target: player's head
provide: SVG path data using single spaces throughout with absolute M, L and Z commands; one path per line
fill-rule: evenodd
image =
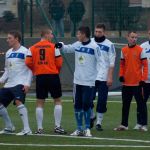
M 11 47 L 13 47 L 17 45 L 18 44 L 20 44 L 21 40 L 21 36 L 20 32 L 16 31 L 10 31 L 9 33 L 8 31 L 7 39 L 8 45 Z
M 90 39 L 91 31 L 90 33 L 90 28 L 87 26 L 82 26 L 78 28 L 77 35 L 76 35 L 78 39 L 80 42 L 84 42 L 85 40 Z
M 47 40 L 51 41 L 53 38 L 54 37 L 51 29 L 43 29 L 41 32 L 41 38 Z
M 105 35 L 105 31 L 106 29 L 105 24 L 101 23 L 98 23 L 95 27 L 94 36 L 98 38 L 103 37 Z
M 136 31 L 128 31 L 127 39 L 128 41 L 129 46 L 133 46 L 136 45 L 138 35 L 137 37 L 137 35 Z

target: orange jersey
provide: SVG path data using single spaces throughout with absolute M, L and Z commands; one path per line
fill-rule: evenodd
M 57 49 L 55 49 L 55 45 L 52 43 L 46 40 L 41 40 L 41 41 L 37 43 L 31 47 L 29 53 L 26 58 L 26 64 L 32 71 L 34 75 L 47 74 L 58 74 L 62 66 L 62 58 L 59 50 Z
M 144 81 L 147 80 L 148 76 L 148 63 L 146 57 L 145 57 L 141 47 L 137 45 L 133 47 L 132 48 L 128 46 L 127 46 L 123 48 L 122 49 L 121 53 L 120 70 L 119 76 L 123 76 L 125 80 L 125 82 L 123 82 L 123 85 L 130 86 L 138 86 L 140 81 Z

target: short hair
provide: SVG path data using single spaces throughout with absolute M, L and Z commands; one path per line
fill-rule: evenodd
M 51 32 L 51 29 L 42 29 L 41 32 L 41 37 L 43 37 L 50 32 Z
M 91 34 L 90 28 L 87 26 L 82 26 L 78 28 L 78 32 L 79 31 L 83 34 L 85 34 L 87 38 L 90 38 Z
M 134 30 L 129 30 L 128 33 L 129 36 L 131 33 L 138 33 Z
M 101 23 L 99 23 L 94 27 L 97 28 L 102 28 L 105 32 L 106 28 L 105 24 Z
M 19 31 L 11 30 L 13 31 L 9 31 L 8 34 L 12 35 L 14 38 L 18 38 L 18 41 L 20 44 L 21 40 L 21 33 Z

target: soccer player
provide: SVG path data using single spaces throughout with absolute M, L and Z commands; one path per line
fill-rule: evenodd
M 75 52 L 75 63 L 74 82 L 74 90 L 73 88 L 74 96 L 74 106 L 75 116 L 77 124 L 77 130 L 76 130 L 70 135 L 75 136 L 92 136 L 90 130 L 90 121 L 91 107 L 90 109 L 92 98 L 92 92 L 93 88 L 95 85 L 95 81 L 97 74 L 96 66 L 100 53 L 98 45 L 90 39 L 90 31 L 89 27 L 85 26 L 80 26 L 77 32 L 77 37 L 78 41 L 72 44 L 66 45 L 65 45 L 61 43 L 57 43 L 55 47 L 60 48 L 65 52 L 70 53 Z M 85 125 L 85 129 L 84 129 L 82 121 L 83 121 L 83 115 L 84 117 Z
M 55 49 L 55 45 L 51 41 L 53 37 L 52 31 L 49 29 L 45 29 L 41 31 L 41 40 L 32 46 L 26 59 L 26 63 L 29 68 L 33 71 L 33 73 L 36 77 L 36 95 L 37 99 L 36 106 L 36 114 L 37 126 L 37 130 L 36 134 L 42 134 L 43 132 L 43 124 L 42 126 L 43 118 L 43 109 L 46 97 L 47 99 L 48 97 L 48 93 L 49 91 L 54 101 L 55 106 L 54 109 L 55 126 L 54 131 L 55 133 L 62 134 L 66 133 L 62 127 L 61 126 L 62 111 L 61 96 L 62 96 L 61 85 L 59 75 L 60 70 L 62 66 L 62 62 L 63 62 L 59 49 Z
M 142 47 L 146 57 L 147 57 L 148 63 L 148 78 L 145 82 L 145 84 L 143 84 L 143 88 L 142 86 L 143 90 L 144 101 L 146 104 L 148 99 L 150 95 L 150 28 L 148 31 L 149 40 L 141 44 L 141 48 Z M 147 104 L 143 106 L 146 106 L 145 108 L 146 114 L 147 115 L 143 116 L 145 118 L 140 118 L 139 114 L 138 116 L 137 114 L 137 123 L 135 127 L 134 128 L 135 130 L 139 130 L 148 131 L 147 124 L 148 123 L 147 119 L 148 121 L 147 117 L 148 119 L 147 114 L 148 113 L 147 110 Z M 144 122 L 146 123 L 143 125 L 140 124 L 140 119 L 146 120 Z
M 5 69 L 4 73 L 0 79 L 0 83 L 5 83 L 4 87 L 0 89 L 0 115 L 4 121 L 5 123 L 5 127 L 1 132 L 0 130 L 0 134 L 11 133 L 16 130 L 12 123 L 7 111 L 7 106 L 13 101 L 17 108 L 22 120 L 24 128 L 21 132 L 17 133 L 17 135 L 28 135 L 32 133 L 29 126 L 28 119 L 28 113 L 26 108 L 24 104 L 25 100 L 25 96 L 30 86 L 32 77 L 32 73 L 30 69 L 26 66 L 25 61 L 26 56 L 28 52 L 28 49 L 24 47 L 20 44 L 21 40 L 21 36 L 19 32 L 15 31 L 11 31 L 8 33 L 7 40 L 8 44 L 11 48 L 6 52 L 5 61 Z
M 142 86 L 144 83 L 148 78 L 148 64 L 147 59 L 144 54 L 144 52 L 140 46 L 136 44 L 137 40 L 137 33 L 134 31 L 130 31 L 128 34 L 127 41 L 128 39 L 128 45 L 122 48 L 121 52 L 121 56 L 119 77 L 120 83 L 121 81 L 123 85 L 122 88 L 122 118 L 121 125 L 118 127 L 113 130 L 115 130 L 119 131 L 124 130 L 128 130 L 128 119 L 130 106 L 133 95 L 135 99 L 137 104 L 137 115 L 141 116 L 139 117 L 141 118 L 145 118 L 146 114 L 145 107 L 146 104 L 144 100 L 143 99 L 142 90 Z M 145 126 L 145 120 L 141 119 L 138 123 L 143 126 L 144 124 Z
M 99 131 L 102 131 L 102 122 L 104 113 L 107 111 L 106 104 L 107 106 L 108 89 L 111 85 L 112 87 L 113 79 L 113 74 L 115 62 L 115 59 L 116 55 L 114 45 L 111 41 L 106 38 L 105 31 L 106 29 L 104 24 L 98 23 L 95 28 L 94 38 L 91 39 L 95 42 L 96 42 L 100 49 L 101 53 L 97 68 L 98 68 L 98 73 L 96 78 L 95 87 L 95 88 L 98 92 L 98 98 L 97 105 L 96 109 L 97 115 L 96 129 Z M 93 127 L 95 116 L 91 114 L 91 128 Z M 94 91 L 95 93 L 93 94 L 96 94 L 96 92 Z

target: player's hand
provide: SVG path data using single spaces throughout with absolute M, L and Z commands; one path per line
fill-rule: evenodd
M 140 81 L 139 84 L 139 86 L 143 87 L 145 84 L 145 82 L 144 81 Z
M 29 86 L 24 85 L 23 89 L 21 89 L 25 92 L 23 93 L 27 93 L 29 90 Z
M 119 79 L 120 82 L 125 82 L 125 80 L 123 76 L 120 76 Z
M 63 44 L 60 42 L 59 42 L 55 44 L 55 48 L 62 48 Z
M 112 82 L 113 84 L 112 80 L 107 80 L 107 85 L 108 87 L 112 86 Z

